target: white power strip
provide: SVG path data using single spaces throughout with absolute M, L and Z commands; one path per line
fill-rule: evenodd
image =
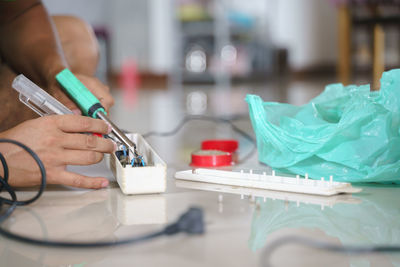
M 298 175 L 294 177 L 277 176 L 273 170 L 271 175 L 267 175 L 265 172 L 261 174 L 253 174 L 251 169 L 249 173 L 245 173 L 243 170 L 239 172 L 231 171 L 226 171 L 207 169 L 194 169 L 192 170 L 182 171 L 175 174 L 176 179 L 210 183 L 244 187 L 265 189 L 270 190 L 291 192 L 308 194 L 329 196 L 342 193 L 354 193 L 359 192 L 363 189 L 352 187 L 350 183 L 337 182 L 333 181 L 332 175 L 327 182 L 322 176 L 321 180 L 315 180 L 309 179 L 307 174 L 303 179 Z
M 130 133 L 126 136 L 137 145 L 137 149 L 144 158 L 147 165 L 143 167 L 132 167 L 128 165 L 124 167 L 116 157 L 115 153 L 112 153 L 109 159 L 109 167 L 113 173 L 123 193 L 128 195 L 133 194 L 142 194 L 161 193 L 166 191 L 166 175 L 167 165 L 158 155 L 140 134 L 134 133 Z

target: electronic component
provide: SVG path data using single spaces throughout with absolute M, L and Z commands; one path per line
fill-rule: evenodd
M 115 153 L 116 156 L 125 169 L 126 165 L 130 165 L 133 167 L 141 167 L 146 166 L 143 156 L 137 154 L 133 154 L 131 150 L 127 149 L 123 144 L 118 145 L 118 149 Z
M 138 145 L 138 150 L 141 151 L 143 157 L 142 160 L 148 164 L 139 168 L 135 166 L 134 161 L 138 159 L 127 149 L 122 146 L 114 153 L 113 153 L 109 159 L 109 166 L 113 173 L 121 189 L 124 194 L 144 194 L 165 192 L 166 188 L 166 173 L 167 165 L 157 154 L 141 135 L 137 134 L 126 134 L 127 138 Z
M 359 192 L 363 189 L 352 187 L 350 183 L 337 182 L 333 181 L 333 177 L 331 175 L 329 181 L 325 181 L 323 177 L 319 180 L 313 180 L 308 178 L 307 174 L 305 178 L 300 178 L 300 176 L 293 177 L 281 176 L 275 175 L 275 171 L 272 171 L 272 175 L 267 175 L 265 172 L 261 174 L 254 174 L 251 169 L 249 173 L 245 173 L 243 170 L 239 172 L 233 171 L 226 171 L 206 169 L 196 169 L 192 170 L 177 172 L 174 177 L 178 179 L 227 185 L 247 187 L 290 192 L 328 196 L 343 193 L 354 193 Z

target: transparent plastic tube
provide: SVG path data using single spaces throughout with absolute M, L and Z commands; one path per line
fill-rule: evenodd
M 15 90 L 19 92 L 19 100 L 29 107 L 34 111 L 41 116 L 52 115 L 56 115 L 73 114 L 73 112 L 58 101 L 34 83 L 24 76 L 25 75 L 20 74 L 13 80 L 12 86 Z

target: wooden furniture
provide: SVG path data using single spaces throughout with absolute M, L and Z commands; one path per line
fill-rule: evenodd
M 384 56 L 385 54 L 385 36 L 384 27 L 387 25 L 400 25 L 400 11 L 395 12 L 400 8 L 395 5 L 394 1 L 386 1 L 382 4 L 369 4 L 368 2 L 350 1 L 342 1 L 338 6 L 338 65 L 338 81 L 346 85 L 350 83 L 352 69 L 351 65 L 352 51 L 352 36 L 358 27 L 368 27 L 368 29 L 372 31 L 372 90 L 379 90 L 380 86 L 380 78 L 385 68 Z M 355 13 L 356 9 L 361 7 L 368 11 L 368 15 L 357 16 Z M 383 4 L 386 7 L 392 5 L 394 6 L 394 11 L 387 15 L 382 10 Z

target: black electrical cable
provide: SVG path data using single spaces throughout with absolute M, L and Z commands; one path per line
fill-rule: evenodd
M 271 266 L 269 260 L 273 252 L 278 248 L 286 244 L 291 244 L 295 243 L 317 249 L 329 251 L 337 253 L 359 254 L 378 253 L 400 253 L 400 245 L 394 245 L 393 246 L 387 245 L 366 246 L 356 245 L 338 245 L 305 237 L 299 236 L 290 235 L 279 238 L 273 241 L 264 248 L 264 251 L 261 257 L 261 261 L 263 266 Z
M 41 183 L 38 191 L 36 195 L 30 199 L 22 201 L 15 201 L 3 198 L 0 198 L 3 203 L 10 204 L 14 204 L 14 203 L 18 206 L 27 205 L 37 200 L 42 194 L 45 189 L 46 183 L 46 173 L 45 168 L 42 162 L 38 156 L 35 152 L 25 145 L 17 141 L 8 139 L 0 139 L 0 143 L 10 143 L 16 145 L 20 147 L 30 154 L 35 161 L 38 166 L 40 170 L 41 176 Z M 6 189 L 8 193 L 15 192 L 8 184 L 8 167 L 4 158 L 2 154 L 1 161 L 3 166 L 4 172 L 4 177 L 1 182 L 4 187 L 8 187 Z
M 35 152 L 23 144 L 14 140 L 6 139 L 0 139 L 0 143 L 10 143 L 18 146 L 25 150 L 36 162 L 39 167 L 41 175 L 41 183 L 38 192 L 33 198 L 22 201 L 18 201 L 14 189 L 8 184 L 9 172 L 7 163 L 3 155 L 0 152 L 0 160 L 3 167 L 3 173 L 4 177 L 0 177 L 0 184 L 1 182 L 0 193 L 4 189 L 10 195 L 11 199 L 0 197 L 0 208 L 5 204 L 10 206 L 0 215 L 0 234 L 12 240 L 34 245 L 42 246 L 55 247 L 84 248 L 104 247 L 121 245 L 126 244 L 134 244 L 148 240 L 165 235 L 169 236 L 175 234 L 182 232 L 189 234 L 200 234 L 204 233 L 203 210 L 197 207 L 192 207 L 182 215 L 180 217 L 176 222 L 166 226 L 165 228 L 159 231 L 141 236 L 124 239 L 116 241 L 84 242 L 70 242 L 54 240 L 45 240 L 33 238 L 13 233 L 3 228 L 1 224 L 3 221 L 10 217 L 10 216 L 17 206 L 25 206 L 37 200 L 43 192 L 46 186 L 46 173 L 45 168 L 42 162 Z
M 0 193 L 4 189 L 10 195 L 11 199 L 3 198 L 5 197 L 0 197 L 1 207 L 5 204 L 9 205 L 9 207 L 4 213 L 0 215 L 0 223 L 1 223 L 10 216 L 17 206 L 27 205 L 35 201 L 40 197 L 44 190 L 46 183 L 46 175 L 44 166 L 39 157 L 29 148 L 23 144 L 19 142 L 13 140 L 7 139 L 0 139 L 0 143 L 10 143 L 19 146 L 29 153 L 38 165 L 42 176 L 41 185 L 37 194 L 33 198 L 23 201 L 18 201 L 14 190 L 9 186 L 8 181 L 9 173 L 8 166 L 4 157 L 0 152 L 0 160 L 2 164 L 3 168 L 3 173 L 4 177 L 0 177 L 0 184 L 1 182 Z M 0 228 L 0 234 L 2 229 Z
M 180 131 L 186 123 L 196 120 L 205 121 L 210 121 L 216 123 L 225 123 L 230 125 L 235 132 L 239 134 L 253 144 L 252 148 L 243 158 L 239 159 L 238 163 L 242 163 L 249 159 L 253 154 L 256 150 L 256 142 L 254 138 L 250 135 L 233 124 L 233 121 L 244 119 L 249 117 L 246 115 L 238 114 L 240 115 L 233 115 L 229 117 L 223 118 L 225 117 L 217 117 L 202 115 L 186 115 L 180 122 L 177 126 L 170 131 L 165 132 L 161 132 L 151 131 L 142 135 L 146 138 L 153 136 L 167 137 L 174 135 Z

